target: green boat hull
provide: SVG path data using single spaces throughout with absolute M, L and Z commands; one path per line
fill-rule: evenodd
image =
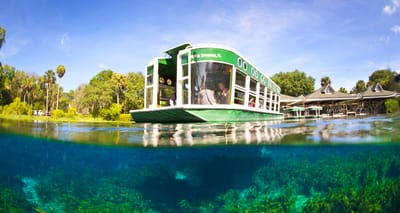
M 249 110 L 241 109 L 208 109 L 200 108 L 202 109 L 192 108 L 160 108 L 162 109 L 142 110 L 138 110 L 130 111 L 134 121 L 140 123 L 148 122 L 153 123 L 177 123 L 200 122 L 235 122 L 256 121 L 271 120 L 278 119 L 282 119 L 283 115 L 279 113 L 272 113 Z

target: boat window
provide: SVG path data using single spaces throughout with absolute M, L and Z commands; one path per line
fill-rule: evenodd
M 232 66 L 220 63 L 212 62 L 201 62 L 199 63 L 193 63 L 191 66 L 191 104 L 211 105 L 216 104 L 229 104 L 230 90 L 230 78 L 232 71 Z
M 236 104 L 244 105 L 242 104 L 244 104 L 245 96 L 245 92 L 238 89 L 235 90 L 234 103 Z
M 265 86 L 261 85 L 260 85 L 259 100 L 259 108 L 264 109 L 265 95 Z
M 151 105 L 152 105 L 153 89 L 152 87 L 148 88 L 146 90 L 146 108 L 147 108 Z
M 257 88 L 257 82 L 253 79 L 251 79 L 250 82 L 250 90 L 254 92 L 256 92 Z
M 266 94 L 266 109 L 269 110 L 271 105 L 271 100 L 270 91 L 267 87 Z
M 148 75 L 147 78 L 147 85 L 149 86 L 153 84 L 153 75 Z
M 187 64 L 188 62 L 188 54 L 187 53 L 182 55 L 181 56 L 181 64 Z
M 183 65 L 182 68 L 182 73 L 183 77 L 189 76 L 188 75 L 188 65 L 186 64 L 187 65 Z
M 183 104 L 187 104 L 189 103 L 188 99 L 189 83 L 188 79 L 184 79 L 186 80 L 183 80 L 182 88 L 183 94 L 182 92 L 183 97 L 182 98 L 182 102 Z
M 242 73 L 244 72 L 237 71 L 236 76 L 236 85 L 240 86 L 244 88 L 246 87 L 246 74 Z
M 159 104 L 161 107 L 166 106 L 173 106 L 176 104 L 176 100 L 175 83 L 170 79 L 169 78 L 165 79 L 164 77 L 160 77 L 159 82 Z

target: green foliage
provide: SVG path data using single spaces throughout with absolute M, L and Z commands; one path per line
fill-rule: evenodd
M 61 78 L 63 77 L 66 71 L 65 67 L 63 66 L 65 65 L 59 65 L 58 67 L 57 65 L 56 72 L 58 77 Z
M 384 106 L 385 104 L 386 113 L 391 113 L 398 112 L 399 110 L 399 101 L 396 99 L 389 99 L 385 101 Z
M 77 110 L 75 108 L 71 107 L 68 109 L 67 115 L 66 113 L 66 117 L 71 118 L 69 119 L 74 119 L 75 117 L 76 115 L 77 117 Z
M 371 86 L 378 83 L 385 89 L 389 89 L 389 85 L 394 77 L 394 76 L 391 70 L 387 69 L 383 69 L 385 70 L 377 70 L 372 73 L 369 77 L 368 86 Z
M 21 101 L 20 98 L 15 98 L 13 102 L 3 108 L 2 113 L 4 115 L 31 115 L 32 113 L 32 112 L 30 108 L 26 103 Z
M 109 120 L 114 121 L 118 120 L 121 113 L 121 109 L 122 109 L 121 105 L 116 104 L 112 104 L 109 109 L 102 109 L 100 113 L 101 117 L 106 120 Z
M 121 176 L 107 176 L 93 179 L 90 168 L 86 169 L 88 170 L 82 171 L 50 170 L 47 174 L 45 179 L 41 179 L 36 189 L 39 197 L 43 203 L 49 203 L 58 202 L 63 209 L 59 209 L 59 212 L 103 212 L 108 213 L 119 212 L 124 213 L 147 212 L 152 212 L 147 202 L 143 199 L 141 195 L 131 184 L 132 180 L 127 174 L 118 174 L 127 179 L 121 179 Z
M 0 105 L 5 105 L 9 104 L 13 101 L 12 92 L 12 82 L 14 78 L 16 70 L 15 67 L 11 66 L 7 65 L 2 66 L 0 70 Z
M 65 116 L 65 114 L 63 110 L 53 110 L 51 113 L 51 115 L 52 117 L 58 119 L 56 118 L 61 118 Z
M 321 87 L 326 86 L 331 84 L 331 79 L 327 76 L 323 77 L 321 79 Z
M 351 187 L 349 188 L 339 188 L 331 189 L 326 196 L 318 196 L 308 201 L 304 208 L 304 212 L 335 212 L 339 213 L 344 212 L 394 212 L 395 209 L 399 210 L 400 204 L 397 203 L 400 199 L 400 177 L 396 180 L 389 180 L 382 183 L 376 182 L 372 182 L 363 186 L 361 189 L 357 190 Z
M 123 122 L 127 122 L 132 121 L 132 117 L 131 114 L 120 114 L 119 119 L 119 121 Z
M 281 87 L 281 90 L 282 94 L 293 96 L 307 95 L 314 91 L 314 87 L 315 79 L 310 76 L 307 76 L 304 72 L 297 70 L 290 72 L 281 72 L 274 75 L 271 79 Z
M 3 27 L 0 26 L 0 50 L 5 41 L 6 31 Z
M 127 74 L 127 80 L 128 84 L 124 93 L 125 100 L 124 98 L 124 105 L 123 109 L 125 113 L 129 112 L 129 110 L 134 109 L 139 109 L 143 108 L 144 104 L 144 96 L 143 92 L 144 88 L 144 76 L 140 73 L 135 73 L 131 72 Z
M 123 93 L 125 90 L 128 83 L 127 81 L 127 77 L 124 75 L 117 73 L 113 73 L 111 80 L 112 88 L 116 96 L 116 103 L 119 104 L 120 104 L 120 96 L 124 94 Z
M 352 89 L 351 93 L 354 94 L 361 93 L 365 91 L 366 91 L 366 85 L 364 81 L 362 80 L 358 80 L 355 87 Z
M 344 87 L 340 87 L 338 91 L 342 93 L 348 93 L 346 89 Z
M 109 70 L 103 70 L 91 79 L 89 84 L 84 88 L 84 95 L 82 98 L 82 102 L 84 106 L 88 108 L 93 117 L 97 117 L 102 109 L 110 107 L 113 101 L 113 95 L 114 93 L 112 87 L 111 79 L 114 73 L 113 71 Z
M 0 212 L 3 213 L 16 213 L 33 212 L 31 211 L 35 209 L 35 207 L 30 204 L 25 197 L 23 191 L 8 187 L 7 185 L 0 183 Z
M 121 104 L 123 113 L 128 113 L 132 109 L 143 108 L 143 104 L 144 100 L 143 96 L 144 82 L 144 78 L 142 74 L 136 73 L 129 73 L 126 75 L 119 74 L 109 70 L 103 70 L 91 79 L 90 83 L 87 85 L 80 86 L 77 90 L 74 98 L 78 101 L 73 104 L 78 108 L 78 112 L 82 112 L 86 109 L 95 117 L 99 116 L 103 110 L 109 108 L 113 102 L 114 103 Z

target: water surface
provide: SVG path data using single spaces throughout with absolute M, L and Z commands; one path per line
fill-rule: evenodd
M 400 208 L 400 138 L 398 133 L 400 129 L 400 118 L 377 116 L 355 119 L 254 122 L 249 123 L 187 124 L 121 124 L 26 122 L 2 120 L 0 126 L 0 204 L 0 212 L 192 212 L 389 212 L 398 212 Z

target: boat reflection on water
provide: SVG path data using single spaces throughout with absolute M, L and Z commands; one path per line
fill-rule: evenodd
M 143 144 L 145 147 L 150 146 L 156 147 L 159 146 L 183 146 L 204 145 L 227 144 L 271 144 L 278 143 L 283 138 L 284 133 L 282 128 L 270 128 L 269 125 L 279 124 L 281 121 L 264 121 L 260 122 L 229 123 L 209 124 L 200 123 L 198 124 L 144 124 Z
M 346 119 L 287 121 L 279 120 L 256 122 L 218 123 L 153 124 L 149 123 L 141 124 L 130 123 L 126 124 L 110 123 L 65 123 L 0 120 L 0 132 L 5 132 L 23 134 L 70 142 L 120 146 L 130 146 L 149 147 L 170 146 L 175 147 L 184 146 L 221 145 L 228 144 L 232 145 L 239 144 L 263 145 L 288 144 L 354 143 L 382 143 L 400 140 L 398 118 L 390 118 L 382 116 L 377 116 L 358 119 Z

